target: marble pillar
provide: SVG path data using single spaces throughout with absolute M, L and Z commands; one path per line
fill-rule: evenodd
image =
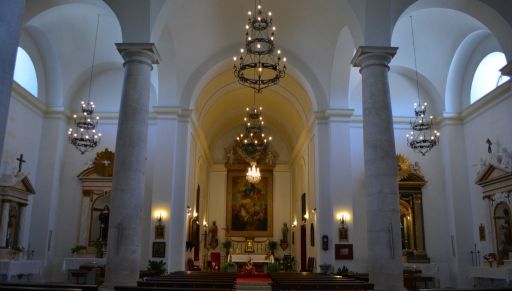
M 2 160 L 2 155 L 8 115 L 15 62 L 20 35 L 21 30 L 22 18 L 25 4 L 25 0 L 18 0 L 16 1 L 0 1 L 0 41 L 1 45 L 0 62 L 0 163 Z
M 26 220 L 27 210 L 27 206 L 25 205 L 18 204 L 19 208 L 19 214 L 18 233 L 18 237 L 17 242 L 18 240 L 18 245 L 23 247 L 23 248 L 28 250 L 27 240 L 26 229 L 26 224 L 27 218 Z
M 159 59 L 158 53 L 154 44 L 146 43 L 122 43 L 116 45 L 124 60 L 124 76 L 115 151 L 116 155 L 114 168 L 108 240 L 108 250 L 105 287 L 109 288 L 116 285 L 136 285 L 139 275 L 140 265 L 141 231 L 144 200 L 145 176 L 150 88 L 150 74 L 153 64 L 158 63 Z
M 397 168 L 395 158 L 395 149 L 393 124 L 388 77 L 389 63 L 398 49 L 391 47 L 372 47 L 364 46 L 359 47 L 352 61 L 353 67 L 359 67 L 362 78 L 363 126 L 364 150 L 365 182 L 367 201 L 368 260 L 370 282 L 375 284 L 375 290 L 405 290 L 403 286 L 403 274 L 401 258 L 401 250 L 399 196 L 397 181 Z
M 9 214 L 10 202 L 4 201 L 2 204 L 2 208 L 0 226 L 0 247 L 7 247 L 7 242 L 6 244 L 7 239 L 8 223 L 9 218 Z

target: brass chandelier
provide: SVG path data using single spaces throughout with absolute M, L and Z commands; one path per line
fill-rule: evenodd
M 262 7 L 259 0 L 258 4 L 255 8 L 255 13 L 248 11 L 248 21 L 245 27 L 246 31 L 245 36 L 245 48 L 240 49 L 240 58 L 234 57 L 234 67 L 233 65 L 234 74 L 241 85 L 249 87 L 259 93 L 265 88 L 275 85 L 286 75 L 286 58 L 281 58 L 281 50 L 275 48 L 275 32 L 276 28 L 273 24 L 272 13 L 268 12 L 267 14 L 263 13 Z
M 68 133 L 68 137 L 69 143 L 73 145 L 82 155 L 87 152 L 95 148 L 99 143 L 101 139 L 101 133 L 97 132 L 97 128 L 99 117 L 94 115 L 95 105 L 90 99 L 91 93 L 92 81 L 94 70 L 94 66 L 99 25 L 99 19 L 100 15 L 98 15 L 94 46 L 90 76 L 90 79 L 88 91 L 88 97 L 87 101 L 81 101 L 81 115 L 73 114 L 74 123 L 74 127 L 69 128 Z
M 414 34 L 412 20 L 412 16 L 410 16 L 410 20 L 412 37 L 414 61 L 416 78 L 416 82 L 418 102 L 414 104 L 415 120 L 410 122 L 411 131 L 406 134 L 407 144 L 414 152 L 421 153 L 424 157 L 434 146 L 438 145 L 440 138 L 440 133 L 434 129 L 433 116 L 426 117 L 427 107 L 427 102 L 421 103 L 419 89 L 419 82 L 417 65 Z

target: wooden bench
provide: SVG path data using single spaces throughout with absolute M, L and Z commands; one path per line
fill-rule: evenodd
M 350 278 L 314 273 L 303 272 L 299 273 L 273 273 L 270 275 L 272 279 L 272 290 L 349 290 L 373 290 L 373 284 L 367 282 L 355 280 Z
M 154 291 L 171 291 L 178 290 L 197 291 L 231 291 L 235 289 L 231 288 L 199 288 L 177 287 L 150 287 L 128 286 L 116 286 L 115 285 L 114 290 L 119 291 L 139 291 L 143 290 Z
M 84 291 L 98 291 L 98 285 L 89 285 L 67 284 L 45 283 L 30 283 L 8 282 L 2 282 L 0 285 L 0 290 L 10 290 L 8 289 L 17 290 L 50 290 L 69 291 L 73 290 Z
M 498 291 L 511 290 L 511 288 L 509 287 L 505 287 L 501 288 L 491 288 L 475 289 L 469 288 L 463 289 L 465 288 L 459 289 L 418 289 L 418 291 L 476 291 L 474 290 L 483 291 Z
M 60 291 L 81 291 L 81 289 L 63 288 L 54 289 L 56 288 L 37 287 L 15 286 L 0 286 L 0 290 L 17 290 L 36 291 L 53 291 L 57 290 Z

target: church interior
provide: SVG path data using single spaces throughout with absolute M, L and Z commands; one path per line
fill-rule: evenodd
M 402 282 L 408 271 L 421 273 L 428 288 L 510 287 L 512 268 L 512 130 L 512 2 L 505 0 L 277 0 L 42 0 L 0 1 L 0 198 L 0 266 L 19 263 L 20 272 L 2 271 L 0 281 L 71 282 L 78 279 L 80 267 L 85 262 L 103 266 L 106 286 L 137 284 L 140 272 L 159 262 L 166 272 L 185 271 L 283 273 L 298 271 L 334 274 L 366 274 L 376 290 L 412 290 Z

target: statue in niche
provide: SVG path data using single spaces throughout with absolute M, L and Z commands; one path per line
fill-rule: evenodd
M 103 209 L 99 215 L 100 225 L 100 232 L 98 240 L 99 240 L 106 243 L 108 239 L 108 234 L 109 218 L 110 210 L 108 206 L 109 205 L 105 205 Z
M 287 243 L 288 241 L 289 228 L 288 227 L 286 222 L 284 223 L 283 224 L 283 225 L 281 229 L 282 234 L 282 238 L 281 242 Z
M 218 228 L 216 224 L 216 221 L 213 221 L 209 231 L 209 240 L 208 245 L 210 249 L 214 250 L 217 248 L 218 244 Z

